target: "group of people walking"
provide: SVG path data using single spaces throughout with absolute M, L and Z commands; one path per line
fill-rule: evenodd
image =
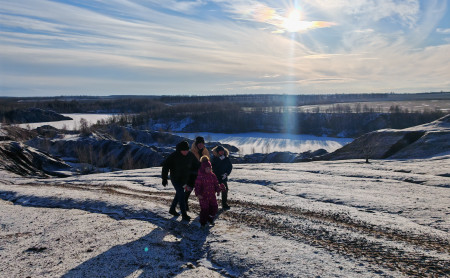
M 196 138 L 191 147 L 187 141 L 183 141 L 177 144 L 175 152 L 169 155 L 163 163 L 162 172 L 162 185 L 167 186 L 170 171 L 170 179 L 176 191 L 175 196 L 169 210 L 170 214 L 176 216 L 181 215 L 176 211 L 177 205 L 179 205 L 183 221 L 190 221 L 190 217 L 187 213 L 189 210 L 189 198 L 193 190 L 200 203 L 200 223 L 203 227 L 208 223 L 214 226 L 214 219 L 218 210 L 218 206 L 216 196 L 221 194 L 222 208 L 224 210 L 231 209 L 227 202 L 228 198 L 228 177 L 232 170 L 232 164 L 229 158 L 229 151 L 222 146 L 218 145 L 212 149 L 212 158 L 205 146 L 205 139 L 200 136 Z

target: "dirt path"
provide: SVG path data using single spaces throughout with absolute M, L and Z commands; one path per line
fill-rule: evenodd
M 220 218 L 236 226 L 244 225 L 267 233 L 321 248 L 360 260 L 414 277 L 448 277 L 450 273 L 450 262 L 439 258 L 450 258 L 450 244 L 448 240 L 427 235 L 407 233 L 382 226 L 378 226 L 353 219 L 348 215 L 344 214 L 312 211 L 292 208 L 285 206 L 278 206 L 264 205 L 247 201 L 231 201 L 232 210 L 220 214 Z M 169 204 L 173 196 L 173 192 L 156 192 L 120 186 L 107 185 L 97 186 L 78 184 L 80 185 L 47 185 L 23 185 L 28 186 L 58 187 L 69 190 L 94 191 L 102 193 L 119 195 L 126 198 L 145 200 L 165 205 Z M 193 214 L 199 214 L 199 205 L 192 199 L 190 205 Z
M 331 215 L 316 212 L 299 210 L 281 206 L 267 206 L 248 202 L 236 201 L 231 203 L 235 209 L 220 216 L 227 220 L 236 223 L 244 223 L 254 228 L 261 229 L 286 238 L 325 248 L 343 255 L 351 256 L 355 258 L 362 258 L 368 262 L 399 271 L 409 276 L 424 277 L 443 277 L 450 274 L 450 268 L 449 261 L 438 259 L 430 255 L 435 252 L 450 255 L 450 243 L 440 238 L 432 238 L 421 235 L 414 235 L 364 223 L 357 223 L 347 216 L 336 214 Z

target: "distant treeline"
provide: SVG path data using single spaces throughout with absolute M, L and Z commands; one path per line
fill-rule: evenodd
M 124 96 L 90 97 L 83 96 L 75 97 L 63 97 L 19 98 L 8 97 L 0 98 L 0 116 L 6 112 L 17 109 L 38 108 L 54 111 L 60 113 L 138 113 L 151 111 L 166 110 L 166 106 L 177 106 L 182 105 L 223 103 L 228 104 L 232 103 L 241 107 L 276 107 L 310 105 L 364 102 L 397 101 L 426 100 L 450 100 L 450 92 L 441 92 L 439 93 L 403 94 L 388 93 L 384 94 L 338 94 L 316 95 L 238 95 L 192 96 Z
M 312 113 L 281 111 L 269 112 L 255 111 L 247 112 L 243 110 L 236 104 L 230 104 L 217 103 L 206 105 L 181 105 L 169 108 L 158 113 L 147 113 L 118 115 L 110 119 L 109 123 L 124 125 L 131 125 L 138 128 L 151 128 L 155 123 L 159 126 L 170 126 L 170 123 L 179 122 L 187 118 L 193 121 L 182 130 L 186 132 L 204 132 L 229 133 L 262 132 L 306 134 L 335 136 L 356 137 L 368 132 L 386 128 L 401 129 L 430 122 L 445 116 L 444 112 L 438 110 L 412 113 L 403 111 L 397 107 L 390 113 L 363 112 L 357 113 L 350 112 L 320 113 Z
M 326 95 L 248 95 L 226 96 L 141 96 L 90 97 L 70 98 L 66 97 L 54 98 L 0 98 L 0 119 L 4 122 L 15 122 L 7 116 L 15 114 L 10 111 L 17 109 L 26 109 L 32 107 L 50 110 L 60 113 L 117 113 L 118 115 L 102 123 L 107 124 L 111 123 L 151 129 L 158 125 L 163 129 L 170 129 L 171 123 L 190 119 L 189 124 L 182 129 L 186 132 L 212 132 L 229 133 L 252 132 L 287 132 L 301 134 L 355 137 L 367 132 L 383 128 L 401 129 L 429 122 L 444 116 L 444 112 L 438 110 L 420 111 L 410 111 L 402 108 L 397 105 L 392 105 L 388 112 L 378 111 L 366 103 L 384 101 L 420 100 L 429 100 L 450 99 L 450 93 L 430 93 L 426 94 L 352 94 Z M 295 110 L 295 107 L 302 105 L 317 105 L 320 104 L 333 104 L 324 111 L 318 109 L 307 112 Z M 366 102 L 362 106 L 359 102 Z
M 135 98 L 105 99 L 101 98 L 85 99 L 60 98 L 54 99 L 50 99 L 46 98 L 42 99 L 30 99 L 0 98 L 0 115 L 2 115 L 13 110 L 32 108 L 38 108 L 46 110 L 51 110 L 58 113 L 138 113 L 155 109 L 162 109 L 167 105 L 151 98 Z
M 436 100 L 443 99 L 450 100 L 450 92 L 436 92 L 434 93 L 404 94 L 387 93 L 349 94 L 295 95 L 265 94 L 263 95 L 234 95 L 212 96 L 161 96 L 158 100 L 165 103 L 175 104 L 225 102 L 237 103 L 242 106 L 249 107 L 280 106 L 292 106 L 311 105 L 356 102 L 367 102 L 419 100 Z

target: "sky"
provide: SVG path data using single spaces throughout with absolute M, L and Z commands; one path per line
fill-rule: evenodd
M 172 95 L 273 94 L 329 94 L 352 93 L 411 93 L 450 90 L 450 6 L 448 0 L 310 0 L 298 1 L 276 0 L 198 0 L 188 1 L 166 0 L 94 0 L 84 1 L 0 0 L 0 96 L 121 95 Z

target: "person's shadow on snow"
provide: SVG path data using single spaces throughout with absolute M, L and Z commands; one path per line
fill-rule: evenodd
M 77 209 L 95 213 L 105 214 L 117 220 L 136 219 L 142 221 L 147 221 L 158 227 L 148 234 L 136 240 L 127 243 L 114 246 L 108 250 L 80 264 L 67 272 L 61 277 L 127 277 L 132 274 L 136 277 L 171 277 L 191 268 L 196 264 L 197 260 L 201 259 L 206 251 L 204 244 L 209 233 L 209 229 L 199 227 L 199 223 L 195 220 L 190 222 L 180 221 L 176 218 L 167 219 L 147 210 L 134 211 L 123 205 L 112 205 L 108 202 L 88 200 L 79 200 L 51 197 L 27 196 L 21 195 L 19 199 L 15 192 L 2 191 L 0 198 L 11 201 L 16 205 L 31 207 L 42 207 L 72 209 Z M 86 252 L 94 252 L 88 248 Z
M 203 255 L 204 250 L 203 245 L 209 232 L 207 229 L 200 229 L 195 222 L 185 223 L 169 220 L 168 227 L 158 227 L 148 234 L 134 241 L 112 247 L 107 251 L 88 260 L 67 272 L 63 277 L 67 278 L 72 277 L 127 277 L 133 274 L 133 277 L 172 277 L 182 272 L 191 268 Z

